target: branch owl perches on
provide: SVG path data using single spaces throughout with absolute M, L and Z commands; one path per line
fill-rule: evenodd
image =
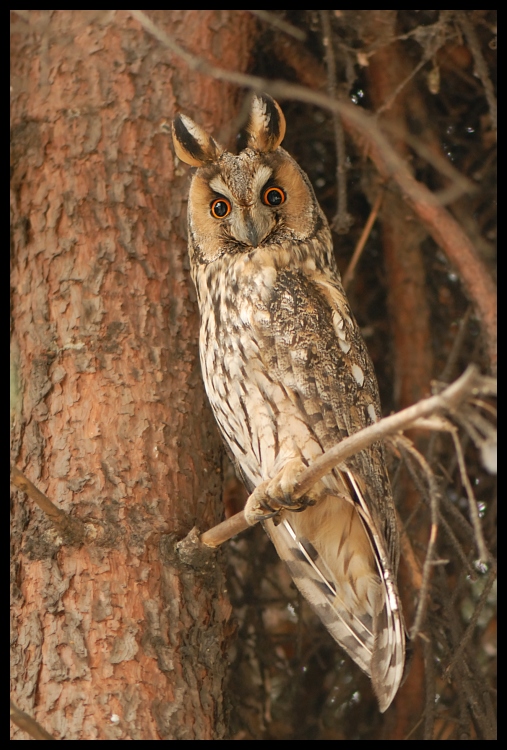
M 296 585 L 335 639 L 370 677 L 382 712 L 389 708 L 401 682 L 405 659 L 404 625 L 396 583 L 399 543 L 394 506 L 382 444 L 374 444 L 349 460 L 346 469 L 335 468 L 297 502 L 290 493 L 303 469 L 339 441 L 378 420 L 381 414 L 376 377 L 358 326 L 350 310 L 335 262 L 329 226 L 306 174 L 280 145 L 285 133 L 285 118 L 278 104 L 266 95 L 254 96 L 247 128 L 247 147 L 237 155 L 228 152 L 186 115 L 178 115 L 172 127 L 177 157 L 195 168 L 189 192 L 188 231 L 190 262 L 201 315 L 200 358 L 206 391 L 225 444 L 251 495 L 244 512 L 251 523 L 261 519 L 281 558 L 286 562 Z

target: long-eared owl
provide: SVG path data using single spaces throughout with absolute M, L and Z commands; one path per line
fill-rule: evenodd
M 404 626 L 396 584 L 399 548 L 395 511 L 381 443 L 373 445 L 328 474 L 297 502 L 290 493 L 302 470 L 343 438 L 380 419 L 378 388 L 372 364 L 346 298 L 333 255 L 331 232 L 306 174 L 280 145 L 285 133 L 285 120 L 279 105 L 266 95 L 254 97 L 246 130 L 248 146 L 237 155 L 228 152 L 191 119 L 179 114 L 173 124 L 174 147 L 178 158 L 196 168 L 190 186 L 188 216 L 188 247 L 201 318 L 200 357 L 206 391 L 226 446 L 251 494 L 244 512 L 251 523 L 261 519 L 281 558 L 286 562 L 295 583 L 335 639 L 370 677 L 382 712 L 390 705 L 401 682 L 405 657 Z

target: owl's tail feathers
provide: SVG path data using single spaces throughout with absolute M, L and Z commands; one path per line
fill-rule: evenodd
M 277 527 L 271 519 L 263 523 L 280 557 L 287 565 L 296 585 L 333 637 L 364 672 L 370 676 L 382 712 L 388 708 L 397 692 L 403 676 L 405 657 L 405 637 L 403 620 L 396 585 L 383 541 L 376 528 L 358 485 L 352 476 L 351 480 L 358 502 L 354 505 L 341 502 L 339 515 L 342 519 L 349 513 L 351 523 L 344 526 L 349 532 L 346 543 L 350 542 L 355 551 L 348 549 L 340 556 L 335 555 L 333 572 L 330 567 L 329 545 L 320 545 L 326 552 L 326 560 L 304 532 L 311 529 L 310 518 L 320 512 L 318 505 L 299 514 L 286 513 Z M 343 575 L 355 561 L 357 565 L 358 577 Z M 365 552 L 371 546 L 372 554 L 366 570 L 363 565 Z M 335 548 L 337 535 L 333 534 Z M 361 538 L 365 542 L 361 551 Z M 307 522 L 302 524 L 306 514 Z
M 297 587 L 321 620 L 335 640 L 341 645 L 364 672 L 371 677 L 371 665 L 375 647 L 374 619 L 370 613 L 350 604 L 355 601 L 355 597 L 335 584 L 335 577 L 322 557 L 308 540 L 297 536 L 292 522 L 286 518 L 277 526 L 270 520 L 265 522 L 264 526 L 275 546 L 280 557 L 287 565 Z
M 374 620 L 374 643 L 371 664 L 371 676 L 373 688 L 379 703 L 380 711 L 383 712 L 388 708 L 395 696 L 403 678 L 405 663 L 405 629 L 399 597 L 390 559 L 387 553 L 384 541 L 377 529 L 366 502 L 353 475 L 349 471 L 348 475 L 355 492 L 359 505 L 359 514 L 371 543 L 382 588 L 381 606 Z
M 375 623 L 375 640 L 371 664 L 371 676 L 373 688 L 379 703 L 380 711 L 384 712 L 390 705 L 396 694 L 401 683 L 404 672 L 405 658 L 405 638 L 403 621 L 398 606 L 397 598 L 390 596 L 386 585 L 384 605 Z

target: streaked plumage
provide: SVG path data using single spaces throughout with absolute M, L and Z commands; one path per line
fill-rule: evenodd
M 274 507 L 284 506 L 275 520 L 265 520 L 263 524 L 299 588 L 334 637 L 371 678 L 382 711 L 389 706 L 401 682 L 405 650 L 404 629 L 395 579 L 399 548 L 395 514 L 382 445 L 377 444 L 355 456 L 343 471 L 336 469 L 317 484 L 302 503 L 291 504 L 290 490 L 301 469 L 336 443 L 380 417 L 378 390 L 372 365 L 343 290 L 333 256 L 331 234 L 308 179 L 294 160 L 279 146 L 285 131 L 285 120 L 279 106 L 267 96 L 254 98 L 248 127 L 248 145 L 238 156 L 225 151 L 190 118 L 179 115 L 172 130 L 178 158 L 196 167 L 189 194 L 189 254 L 201 314 L 200 355 L 206 391 L 225 442 L 250 492 L 258 488 L 245 509 L 250 521 L 260 514 L 256 498 L 268 494 Z M 272 481 L 284 469 L 283 478 Z

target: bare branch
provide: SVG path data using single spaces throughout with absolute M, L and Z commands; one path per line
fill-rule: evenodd
M 249 10 L 249 12 L 265 22 L 300 41 L 306 41 L 306 36 L 305 32 L 271 12 L 264 10 Z
M 469 505 L 470 516 L 472 523 L 476 542 L 480 559 L 485 562 L 492 559 L 487 549 L 482 531 L 477 505 L 472 486 L 467 473 L 463 453 L 456 429 L 451 426 L 451 433 L 455 448 L 462 482 L 467 494 Z
M 375 114 L 377 116 L 390 108 L 400 93 L 417 74 L 430 58 L 426 53 L 413 69 L 396 87 L 389 98 L 379 107 Z
M 20 710 L 12 700 L 10 702 L 10 717 L 14 724 L 35 739 L 40 740 L 55 740 L 56 738 L 50 734 L 34 719 L 28 714 Z
M 497 573 L 495 564 L 490 570 L 478 603 L 469 622 L 465 633 L 462 637 L 459 644 L 450 661 L 443 675 L 444 679 L 448 679 L 455 666 L 462 655 L 472 636 L 480 615 L 495 581 Z
M 244 511 L 241 511 L 205 532 L 200 536 L 200 541 L 207 546 L 216 547 L 250 527 L 244 515 Z
M 16 487 L 27 494 L 45 513 L 57 527 L 61 527 L 67 518 L 67 514 L 55 505 L 15 466 L 11 467 L 11 481 Z
M 306 470 L 298 483 L 295 493 L 296 499 L 307 493 L 314 484 L 337 465 L 374 442 L 382 439 L 389 435 L 410 428 L 415 420 L 441 412 L 452 410 L 468 397 L 480 383 L 481 377 L 477 370 L 474 366 L 470 366 L 461 377 L 439 394 L 422 400 L 410 407 L 383 419 L 376 423 L 348 437 L 314 461 L 311 467 Z
M 420 452 L 416 450 L 408 439 L 402 436 L 396 436 L 396 442 L 403 452 L 407 452 L 417 463 L 422 470 L 428 484 L 431 520 L 430 534 L 427 546 L 425 559 L 422 571 L 422 577 L 417 608 L 410 634 L 410 639 L 414 640 L 420 631 L 426 609 L 429 592 L 432 567 L 445 561 L 435 560 L 434 553 L 436 546 L 439 519 L 438 500 L 439 495 L 433 471 Z
M 342 281 L 344 289 L 347 291 L 350 284 L 354 277 L 355 269 L 360 258 L 364 248 L 380 210 L 383 198 L 383 190 L 380 188 L 367 221 L 364 227 L 346 271 L 343 277 Z
M 439 378 L 442 382 L 447 382 L 451 381 L 453 376 L 455 367 L 460 353 L 464 343 L 469 321 L 472 313 L 472 307 L 468 306 L 463 316 L 459 322 L 458 330 L 454 337 L 453 343 L 444 368 Z
M 489 378 L 483 378 L 474 366 L 470 366 L 463 375 L 439 394 L 425 399 L 362 430 L 348 437 L 318 458 L 302 474 L 294 489 L 293 498 L 297 499 L 305 494 L 325 475 L 348 458 L 379 440 L 412 427 L 416 420 L 443 412 L 452 411 L 475 392 L 480 391 L 483 380 L 489 385 Z M 217 546 L 248 527 L 243 511 L 201 535 L 201 542 L 210 546 Z
M 434 697 L 436 693 L 436 675 L 433 644 L 429 641 L 425 640 L 423 644 L 425 668 L 425 677 L 426 695 L 424 715 L 424 740 L 430 740 L 434 739 L 435 710 L 436 709 Z
M 466 552 L 457 537 L 453 526 L 449 523 L 444 515 L 440 513 L 439 521 L 439 525 L 445 533 L 449 542 L 462 566 L 462 570 L 469 576 L 471 580 L 475 580 L 477 576 L 477 572 L 471 565 Z M 455 511 L 459 514 L 462 524 L 465 520 L 458 511 Z M 452 503 L 447 502 L 446 506 L 447 510 Z M 441 495 L 440 500 L 443 505 L 444 501 Z M 473 531 L 471 528 L 471 536 L 473 541 Z
M 336 167 L 337 195 L 337 210 L 332 222 L 332 227 L 338 234 L 347 233 L 354 221 L 347 209 L 347 192 L 346 159 L 345 140 L 342 122 L 338 113 L 333 113 L 333 119 L 337 162 Z M 333 48 L 333 41 L 329 10 L 320 10 L 323 44 L 326 51 L 327 82 L 328 94 L 333 101 L 337 98 L 337 82 L 335 58 Z
M 474 59 L 476 73 L 483 85 L 489 109 L 491 122 L 493 130 L 497 133 L 497 103 L 492 82 L 489 73 L 486 61 L 482 53 L 479 41 L 474 28 L 469 19 L 467 11 L 458 11 L 458 20 L 463 30 Z
M 82 540 L 84 536 L 84 525 L 78 519 L 72 518 L 66 513 L 60 509 L 31 482 L 16 466 L 11 466 L 11 482 L 20 490 L 26 493 L 48 517 L 59 531 L 66 536 L 70 536 L 75 540 Z
M 359 130 L 366 139 L 380 149 L 384 160 L 384 170 L 395 179 L 402 190 L 414 200 L 420 199 L 435 206 L 440 205 L 439 195 L 432 193 L 425 185 L 417 182 L 410 172 L 403 158 L 399 156 L 375 122 L 375 118 L 365 111 L 347 102 L 333 99 L 327 95 L 302 86 L 291 84 L 279 79 L 274 80 L 227 70 L 212 64 L 204 58 L 192 54 L 186 51 L 152 21 L 143 11 L 132 10 L 128 11 L 145 29 L 162 43 L 172 52 L 185 61 L 189 68 L 208 76 L 247 88 L 259 93 L 266 92 L 276 98 L 288 98 L 321 107 L 342 115 Z

